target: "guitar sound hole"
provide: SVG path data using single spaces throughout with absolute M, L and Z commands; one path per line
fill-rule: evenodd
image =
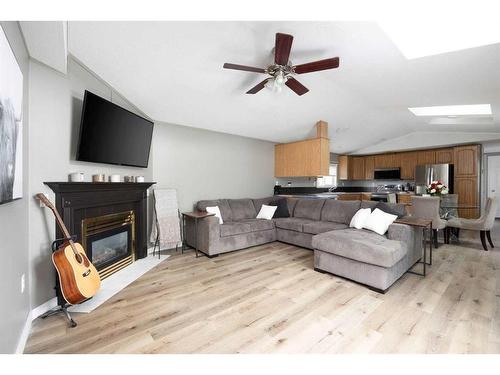
M 81 255 L 79 254 L 75 254 L 75 257 L 78 263 L 82 263 L 83 259 Z

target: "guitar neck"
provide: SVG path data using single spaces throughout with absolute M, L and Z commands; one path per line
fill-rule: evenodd
M 71 236 L 62 219 L 59 213 L 52 203 L 50 202 L 44 194 L 40 193 L 36 195 L 53 213 L 55 217 L 57 225 L 59 227 L 63 234 L 65 239 L 68 239 L 72 244 Z

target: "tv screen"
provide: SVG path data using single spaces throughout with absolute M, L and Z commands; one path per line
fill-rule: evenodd
M 153 128 L 153 122 L 137 115 L 86 90 L 85 93 L 81 121 L 79 144 L 77 154 L 77 160 L 83 161 L 131 166 L 146 168 L 148 164 Z

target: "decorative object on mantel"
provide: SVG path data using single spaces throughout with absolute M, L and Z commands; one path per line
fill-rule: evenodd
M 137 176 L 136 175 L 135 182 L 139 183 L 143 183 L 145 180 L 144 176 Z
M 117 174 L 113 174 L 109 176 L 109 182 L 118 183 L 116 182 L 121 182 L 121 176 Z
M 95 174 L 93 175 L 92 176 L 92 182 L 105 182 L 105 174 Z
M 77 172 L 69 174 L 69 182 L 83 182 L 84 180 L 84 173 L 80 172 Z
M 160 256 L 161 249 L 166 249 L 177 248 L 182 243 L 180 221 L 180 215 L 178 207 L 177 194 L 175 189 L 156 189 L 153 191 L 154 203 L 154 218 L 155 224 L 152 229 L 151 240 L 154 244 L 154 253 L 156 250 L 156 246 L 158 246 L 158 256 Z
M 130 183 L 135 182 L 134 180 L 134 176 L 124 176 L 124 182 L 126 183 Z
M 431 195 L 432 196 L 439 196 L 448 194 L 448 190 L 447 186 L 445 186 L 441 180 L 435 180 L 437 181 L 432 181 L 427 187 L 427 193 Z
M 0 138 L 1 142 L 0 149 L 0 204 L 22 198 L 23 186 L 23 162 L 22 157 L 23 153 L 22 116 L 23 92 L 23 76 L 16 59 L 2 28 L 0 26 Z

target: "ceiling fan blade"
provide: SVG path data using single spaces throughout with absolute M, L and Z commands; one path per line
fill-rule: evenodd
M 276 34 L 275 49 L 275 63 L 279 65 L 283 65 L 284 66 L 288 64 L 291 48 L 293 40 L 293 36 L 288 34 L 278 33 Z
M 331 58 L 317 61 L 304 64 L 298 65 L 294 67 L 294 71 L 296 74 L 300 74 L 314 72 L 324 70 L 337 68 L 339 65 L 339 57 L 334 57 L 336 58 Z
M 298 95 L 300 96 L 308 92 L 309 90 L 298 81 L 297 80 L 293 78 L 289 78 L 285 83 L 286 85 Z
M 227 63 L 226 62 L 223 66 L 223 68 L 228 69 L 238 70 L 254 72 L 261 73 L 266 73 L 266 71 L 265 69 L 247 66 L 235 64 Z
M 264 88 L 266 83 L 267 83 L 269 79 L 270 78 L 266 79 L 255 86 L 245 93 L 248 94 L 255 94 L 260 91 Z

